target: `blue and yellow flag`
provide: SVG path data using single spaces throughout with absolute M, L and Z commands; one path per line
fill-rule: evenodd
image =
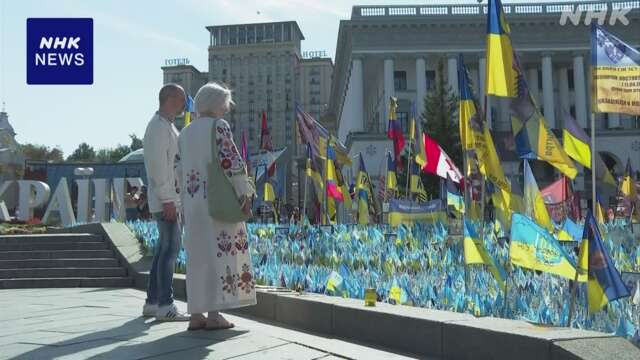
M 185 127 L 189 125 L 191 121 L 191 114 L 195 111 L 193 98 L 189 95 L 187 95 L 185 106 L 184 121 L 184 125 Z
M 393 226 L 397 226 L 401 224 L 411 225 L 417 223 L 422 223 L 426 222 L 430 223 L 441 222 L 446 223 L 448 219 L 441 200 L 435 200 L 425 203 L 419 203 L 406 200 L 392 199 L 389 206 L 389 224 Z
M 501 289 L 504 291 L 506 286 L 506 272 L 494 258 L 490 255 L 481 241 L 475 228 L 471 222 L 467 219 L 464 219 L 464 256 L 466 265 L 473 264 L 485 264 L 498 283 Z
M 581 253 L 579 258 L 588 258 L 588 278 L 587 293 L 589 313 L 594 313 L 600 310 L 610 302 L 617 299 L 630 296 L 629 291 L 622 280 L 618 271 L 615 266 L 604 245 L 595 219 L 591 211 L 589 211 L 585 220 L 585 224 L 583 238 L 585 245 L 581 247 Z
M 577 174 L 577 168 L 565 151 L 551 130 L 547 127 L 546 122 L 530 92 L 524 74 L 517 58 L 514 53 L 514 67 L 518 75 L 518 93 L 516 98 L 511 100 L 510 105 L 512 117 L 512 129 L 515 140 L 516 150 L 520 158 L 532 160 L 535 159 L 545 161 L 552 165 L 569 178 L 574 179 Z
M 356 186 L 358 201 L 358 224 L 365 225 L 369 224 L 369 210 L 371 203 L 373 200 L 373 193 L 371 190 L 371 182 L 365 166 L 362 154 L 359 154 L 359 169 L 357 177 Z
M 631 80 L 640 78 L 640 52 L 594 23 L 592 27 L 591 40 L 591 61 L 593 70 L 593 92 L 592 107 L 594 112 L 613 113 L 621 113 L 633 115 L 640 115 L 640 101 L 638 95 L 640 91 L 640 82 Z
M 457 212 L 461 213 L 465 213 L 465 206 L 464 199 L 456 184 L 453 182 L 449 176 L 447 176 L 446 184 L 447 188 L 447 205 L 453 207 Z
M 487 19 L 486 67 L 486 94 L 504 97 L 515 97 L 517 93 L 516 86 L 517 78 L 516 73 L 513 68 L 513 48 L 511 42 L 509 26 L 505 19 L 502 5 L 500 0 L 489 0 L 488 4 Z
M 410 168 L 410 193 L 416 195 L 416 200 L 420 202 L 426 202 L 428 198 L 427 194 L 422 181 L 420 174 L 420 170 L 418 164 L 412 161 Z
M 468 150 L 475 149 L 478 160 L 479 169 L 481 173 L 493 183 L 502 189 L 508 191 L 510 190 L 510 186 L 505 177 L 493 140 L 486 122 L 483 117 L 483 113 L 478 111 L 479 107 L 469 79 L 468 71 L 464 64 L 464 60 L 462 54 L 459 55 L 458 65 L 459 109 L 460 134 L 463 150 Z
M 390 152 L 387 152 L 387 168 L 386 185 L 386 189 L 388 193 L 390 191 L 394 193 L 398 190 L 397 182 L 396 169 L 395 163 Z
M 631 167 L 630 158 L 628 158 L 623 179 L 621 184 L 620 191 L 627 199 L 633 203 L 637 202 L 637 192 L 636 185 L 635 181 L 633 177 L 633 171 Z
M 565 119 L 563 133 L 563 147 L 566 153 L 577 162 L 590 169 L 592 161 L 591 157 L 590 140 L 588 136 L 583 129 L 579 126 L 574 118 L 569 114 L 565 114 Z
M 520 214 L 514 213 L 512 218 L 510 252 L 510 259 L 513 264 L 526 268 L 545 272 L 558 275 L 569 279 L 574 280 L 576 272 L 576 267 L 560 244 L 547 230 L 541 227 L 525 216 Z

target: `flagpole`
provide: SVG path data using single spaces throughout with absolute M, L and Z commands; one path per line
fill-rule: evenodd
M 596 193 L 596 161 L 595 161 L 597 154 L 596 148 L 595 133 L 595 113 L 591 111 L 591 165 L 592 185 L 591 183 L 592 191 L 592 214 L 596 213 L 597 200 Z M 576 294 L 579 271 L 580 271 L 578 261 L 576 264 L 576 272 L 572 286 L 571 293 L 569 311 L 568 319 L 567 323 L 567 327 L 571 327 L 571 323 L 575 306 Z M 578 258 L 579 261 L 579 255 Z
M 410 182 L 411 172 L 411 153 L 412 143 L 413 139 L 409 139 L 408 159 L 407 160 L 407 168 L 406 175 L 407 173 L 406 190 L 406 194 L 407 200 L 410 200 L 409 186 Z
M 305 173 L 304 188 L 303 201 L 302 212 L 300 216 L 299 222 L 303 222 L 303 220 L 306 215 L 307 194 L 308 190 L 308 177 L 309 177 L 306 173 L 306 165 L 305 167 Z

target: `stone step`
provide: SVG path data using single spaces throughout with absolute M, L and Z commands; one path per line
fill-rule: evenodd
M 0 279 L 0 289 L 31 288 L 61 288 L 84 287 L 94 288 L 111 287 L 131 287 L 133 284 L 132 278 L 128 277 L 98 277 L 94 278 L 82 277 L 71 277 L 69 278 L 33 278 L 11 279 Z
M 90 234 L 35 234 L 33 235 L 6 235 L 0 236 L 0 244 L 6 245 L 19 244 L 42 243 L 65 243 L 88 242 L 102 242 L 103 240 L 102 236 Z
M 0 251 L 0 260 L 11 260 L 34 259 L 76 259 L 83 258 L 87 259 L 104 258 L 112 258 L 114 255 L 112 250 L 45 250 L 41 251 Z
M 34 251 L 57 250 L 103 250 L 108 249 L 108 245 L 105 241 L 91 242 L 78 241 L 80 242 L 48 242 L 43 243 L 39 242 L 30 243 L 8 244 L 4 244 L 0 241 L 0 252 L 5 251 Z
M 122 267 L 96 268 L 37 268 L 3 269 L 0 270 L 0 279 L 40 278 L 71 278 L 86 277 L 90 278 L 103 277 L 125 277 L 127 273 L 126 269 Z
M 119 267 L 119 262 L 114 258 L 89 258 L 87 259 L 38 259 L 4 260 L 0 260 L 0 269 L 18 269 L 29 268 L 33 269 L 40 268 L 108 268 Z

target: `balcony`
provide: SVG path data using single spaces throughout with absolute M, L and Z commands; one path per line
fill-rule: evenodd
M 357 19 L 377 17 L 428 17 L 454 15 L 455 16 L 475 16 L 487 13 L 487 5 L 437 5 L 425 6 L 421 5 L 409 6 L 353 6 L 351 20 Z M 567 11 L 573 12 L 577 9 L 584 11 L 598 11 L 618 9 L 640 9 L 640 1 L 599 1 L 585 4 L 582 0 L 569 3 L 564 2 L 550 3 L 516 4 L 506 5 L 502 4 L 505 14 L 556 14 Z

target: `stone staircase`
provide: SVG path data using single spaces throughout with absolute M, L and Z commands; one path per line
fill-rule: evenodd
M 109 244 L 99 234 L 70 234 L 4 235 L 0 235 L 0 289 L 15 288 L 42 288 L 49 287 L 53 288 L 72 287 L 129 287 L 133 284 L 132 280 L 125 267 L 120 264 Z

